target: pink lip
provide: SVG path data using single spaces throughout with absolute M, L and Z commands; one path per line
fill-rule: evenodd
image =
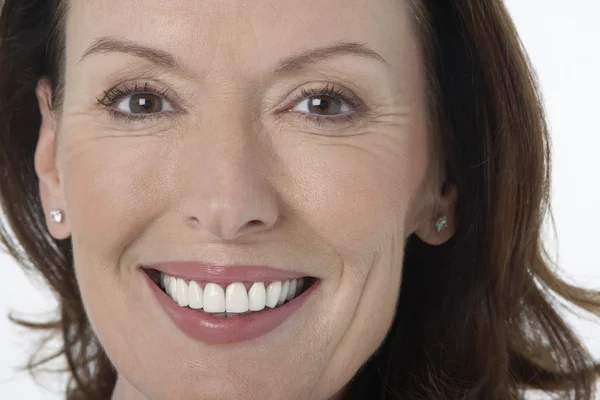
M 164 272 L 168 275 L 188 280 L 207 281 L 217 283 L 228 283 L 236 281 L 248 281 L 261 282 L 280 281 L 301 278 L 309 275 L 300 272 L 288 271 L 269 267 L 236 265 L 226 266 L 215 266 L 190 262 L 166 262 L 143 266 L 149 268 Z
M 274 309 L 266 308 L 261 311 L 245 315 L 228 318 L 217 318 L 200 310 L 195 310 L 185 307 L 181 307 L 176 303 L 164 292 L 160 289 L 147 273 L 140 271 L 154 296 L 160 305 L 178 329 L 190 338 L 211 344 L 224 344 L 251 340 L 266 334 L 275 329 L 298 310 L 316 290 L 319 285 L 320 281 L 315 282 L 312 286 L 296 298 Z

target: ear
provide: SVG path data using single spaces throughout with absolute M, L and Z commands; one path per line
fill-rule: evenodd
M 421 240 L 431 245 L 440 245 L 447 241 L 455 234 L 457 227 L 456 204 L 458 196 L 457 189 L 455 185 L 446 182 L 440 189 L 440 193 L 436 197 L 431 210 L 425 214 L 425 217 L 421 219 L 416 230 L 414 232 Z M 436 228 L 436 222 L 442 217 L 446 217 L 447 225 L 439 231 Z
M 36 95 L 41 115 L 41 122 L 38 140 L 34 157 L 34 168 L 39 180 L 40 197 L 45 216 L 49 232 L 54 238 L 59 240 L 69 238 L 70 232 L 62 188 L 56 162 L 56 149 L 55 142 L 57 131 L 57 119 L 55 113 L 52 108 L 52 88 L 50 83 L 46 78 L 42 78 L 38 82 L 36 89 Z M 50 217 L 50 211 L 57 208 L 63 212 L 63 221 L 60 223 L 53 222 Z

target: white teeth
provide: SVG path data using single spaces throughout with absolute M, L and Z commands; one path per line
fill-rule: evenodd
M 198 310 L 203 308 L 206 313 L 211 313 L 216 317 L 242 315 L 252 312 L 263 310 L 265 307 L 274 308 L 294 299 L 302 290 L 305 284 L 304 278 L 272 282 L 265 288 L 265 282 L 254 282 L 247 292 L 244 282 L 232 282 L 225 289 L 220 284 L 208 282 L 203 289 L 197 282 L 192 280 L 188 283 L 182 278 L 176 278 L 161 272 L 158 284 L 179 306 Z
M 290 284 L 289 280 L 286 280 L 283 284 L 279 299 L 277 305 L 281 305 L 285 302 L 289 289 Z
M 222 287 L 215 283 L 207 283 L 204 289 L 203 303 L 204 311 L 211 313 L 225 312 L 225 293 Z
M 249 311 L 259 311 L 265 308 L 266 304 L 266 292 L 265 287 L 263 282 L 255 282 L 250 289 L 248 293 L 249 301 Z
M 242 313 L 248 311 L 248 294 L 244 285 L 242 282 L 235 282 L 228 285 L 226 291 L 225 300 L 225 304 L 226 312 L 231 313 Z
M 164 288 L 167 293 L 168 295 L 170 290 L 170 286 L 169 281 L 170 283 L 170 277 L 166 275 L 164 275 L 164 281 L 163 279 L 164 284 Z
M 177 296 L 176 298 L 177 290 L 177 280 L 176 278 L 173 278 L 169 279 L 169 294 L 174 301 L 177 301 Z
M 290 281 L 290 285 L 289 290 L 287 295 L 286 300 L 290 301 L 291 300 L 295 297 L 297 288 L 297 280 L 295 279 L 291 280 Z
M 189 304 L 188 293 L 188 285 L 183 279 L 179 278 L 177 280 L 177 291 L 176 298 L 179 305 L 183 307 L 188 305 Z
M 277 304 L 280 296 L 282 285 L 282 281 L 277 281 L 269 284 L 267 288 L 266 295 L 266 307 L 274 308 Z
M 203 306 L 203 289 L 194 281 L 190 281 L 189 288 L 189 294 L 188 292 L 189 300 L 189 307 L 193 309 L 201 309 Z

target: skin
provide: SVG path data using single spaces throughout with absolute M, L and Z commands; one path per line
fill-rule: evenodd
M 66 78 L 64 104 L 56 109 L 50 103 L 51 89 L 45 78 L 38 83 L 37 94 L 43 118 L 35 161 L 49 231 L 56 239 L 72 238 L 75 269 L 85 309 L 96 334 L 119 373 L 113 399 L 343 399 L 345 385 L 382 342 L 391 325 L 400 287 L 405 239 L 413 233 L 434 246 L 445 242 L 454 234 L 456 190 L 441 191 L 443 176 L 434 175 L 433 139 L 428 127 L 419 44 L 412 29 L 409 9 L 404 2 L 387 0 L 279 1 L 108 0 L 72 2 L 66 21 Z M 192 260 L 222 264 L 247 263 L 296 270 L 321 279 L 321 287 L 304 306 L 279 328 L 255 341 L 213 346 L 182 335 L 158 306 L 142 278 L 140 265 L 165 260 Z M 132 122 L 115 118 L 96 100 L 117 84 L 134 81 L 147 82 L 168 91 L 174 111 L 158 118 Z M 320 89 L 329 84 L 353 94 L 367 110 L 350 123 L 317 123 L 298 118 L 312 112 L 306 100 L 291 101 L 303 89 Z M 387 63 L 354 55 L 340 55 L 283 75 L 270 73 L 279 60 L 302 51 L 340 42 L 362 42 L 382 56 Z M 110 35 L 169 52 L 185 69 L 177 72 L 123 52 L 109 52 L 81 57 L 94 40 Z M 432 225 L 441 214 L 449 217 L 450 226 L 438 234 Z M 63 224 L 52 223 L 49 212 L 56 207 L 65 213 Z M 329 115 L 345 114 L 334 109 Z

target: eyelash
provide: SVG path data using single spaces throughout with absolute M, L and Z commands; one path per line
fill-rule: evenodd
M 98 103 L 107 109 L 111 117 L 118 119 L 122 119 L 129 123 L 160 119 L 173 111 L 147 114 L 128 114 L 118 111 L 113 107 L 124 98 L 133 94 L 152 94 L 161 96 L 171 103 L 168 89 L 161 89 L 148 82 L 141 84 L 136 82 L 132 86 L 124 85 L 114 87 L 104 92 L 103 98 L 97 98 Z M 346 95 L 345 90 L 337 88 L 333 86 L 328 85 L 320 89 L 311 88 L 309 89 L 302 89 L 300 93 L 294 97 L 293 102 L 296 104 L 307 98 L 326 95 L 341 100 L 350 106 L 352 112 L 339 116 L 328 116 L 305 113 L 298 113 L 298 117 L 315 124 L 320 127 L 325 124 L 335 124 L 350 123 L 356 118 L 359 113 L 361 107 L 361 103 L 357 98 L 352 95 Z M 290 112 L 292 107 L 286 107 Z

